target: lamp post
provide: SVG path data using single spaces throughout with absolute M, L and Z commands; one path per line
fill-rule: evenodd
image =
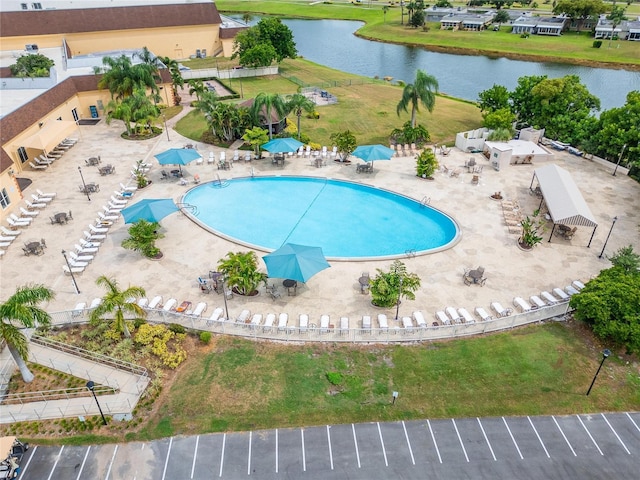
M 77 294 L 81 293 L 78 287 L 77 283 L 75 279 L 71 265 L 69 263 L 65 250 L 62 250 L 62 254 L 65 260 L 67 266 L 69 270 L 71 278 Z
M 401 10 L 401 25 L 404 25 L 404 1 L 401 0 L 400 2 Z
M 399 307 L 401 302 L 402 288 L 403 278 L 401 275 L 399 278 L 399 289 L 398 293 L 397 304 L 395 320 L 397 321 L 399 316 Z
M 82 171 L 80 166 L 78 166 L 78 170 L 80 174 L 83 186 L 83 189 L 86 194 L 89 201 L 91 201 L 90 195 L 89 194 L 89 190 L 88 190 L 83 176 Z
M 169 132 L 167 127 L 166 118 L 165 114 L 162 114 L 162 116 L 167 137 L 167 140 L 170 141 Z
M 625 148 L 626 150 L 627 144 L 624 144 L 621 151 L 617 162 L 613 172 L 612 175 L 615 176 L 619 165 L 621 161 Z
M 223 292 L 223 296 L 225 311 L 225 317 L 228 322 L 229 319 L 228 308 L 227 303 L 227 299 L 225 287 L 225 280 L 224 276 L 222 276 L 219 281 L 221 282 L 221 284 Z
M 605 349 L 602 353 L 602 359 L 598 368 L 596 372 L 589 388 L 586 394 L 587 396 L 589 395 L 592 388 L 593 387 L 597 377 L 606 359 L 611 355 L 611 351 L 609 349 Z
M 609 232 L 604 243 L 602 250 L 599 255 L 598 258 L 602 258 L 608 241 L 613 229 L 615 224 L 617 220 L 617 216 L 616 215 L 613 219 L 611 227 Z
M 103 424 L 103 425 L 107 426 L 107 422 L 101 408 L 94 390 L 96 384 L 92 381 L 87 381 L 86 386 L 92 393 L 97 405 L 102 418 Z

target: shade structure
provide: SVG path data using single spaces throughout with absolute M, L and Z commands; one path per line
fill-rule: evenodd
M 365 145 L 359 146 L 353 151 L 352 155 L 361 159 L 367 162 L 372 162 L 376 160 L 390 160 L 393 156 L 395 152 L 391 148 L 378 144 L 373 145 Z
M 320 271 L 330 267 L 329 263 L 326 260 L 321 247 L 308 246 L 286 243 L 270 254 L 263 256 L 263 259 L 267 267 L 268 275 L 271 277 L 289 279 L 295 280 L 303 283 Z
M 262 145 L 261 148 L 267 151 L 272 153 L 289 152 L 293 152 L 297 151 L 300 147 L 304 145 L 303 143 L 293 138 L 277 138 L 270 141 Z
M 124 217 L 125 223 L 134 223 L 137 221 L 142 219 L 151 222 L 157 222 L 168 215 L 179 210 L 173 200 L 169 199 L 144 199 L 122 210 L 121 213 Z
M 75 121 L 68 121 L 56 120 L 48 122 L 37 132 L 33 135 L 22 141 L 21 146 L 43 150 L 46 154 L 50 151 L 69 135 L 77 129 L 79 128 Z
M 179 165 L 180 171 L 182 165 L 186 165 L 192 161 L 202 157 L 196 150 L 185 148 L 173 148 L 153 156 L 158 160 L 160 165 Z

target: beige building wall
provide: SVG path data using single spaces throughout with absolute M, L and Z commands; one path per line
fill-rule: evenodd
M 234 44 L 235 38 L 231 39 L 223 39 L 222 42 L 222 56 L 225 57 L 231 57 L 233 54 L 235 50 L 234 48 Z
M 27 36 L 5 37 L 1 37 L 0 50 L 7 51 L 14 50 L 24 53 L 26 44 L 34 44 L 38 45 L 38 48 L 59 48 L 62 44 L 62 38 L 65 36 L 61 34 L 54 34 L 50 35 Z

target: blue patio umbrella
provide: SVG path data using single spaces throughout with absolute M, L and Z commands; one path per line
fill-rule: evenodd
M 173 200 L 169 199 L 144 199 L 122 210 L 121 213 L 124 217 L 125 223 L 134 223 L 139 220 L 143 219 L 152 222 L 157 222 L 168 215 L 179 210 Z
M 307 246 L 288 243 L 283 245 L 278 249 L 271 253 L 262 257 L 267 267 L 268 275 L 275 278 L 292 279 L 303 283 L 320 271 L 330 267 L 329 263 L 326 260 L 321 247 Z
M 262 145 L 261 148 L 269 152 L 275 153 L 286 152 L 293 152 L 297 151 L 300 147 L 304 145 L 303 143 L 293 138 L 287 137 L 289 138 L 277 138 L 270 141 Z
M 181 165 L 186 165 L 192 161 L 202 157 L 195 149 L 181 148 L 173 148 L 153 156 L 158 160 L 160 165 L 178 165 L 181 172 Z
M 393 156 L 395 152 L 391 148 L 378 144 L 373 145 L 367 145 L 359 146 L 353 151 L 352 155 L 361 159 L 367 162 L 372 162 L 376 160 L 390 160 Z

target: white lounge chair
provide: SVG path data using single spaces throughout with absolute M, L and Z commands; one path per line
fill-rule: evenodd
M 427 325 L 424 316 L 421 311 L 414 311 L 413 314 L 413 318 L 416 322 L 416 326 L 420 328 L 426 328 Z
M 91 262 L 94 258 L 94 256 L 89 254 L 83 255 L 78 255 L 76 252 L 72 251 L 68 251 L 69 255 L 73 261 L 78 262 L 87 262 L 87 263 Z
M 532 295 L 529 299 L 532 305 L 532 308 L 541 308 L 546 306 L 546 304 L 540 297 L 536 295 Z
M 104 240 L 107 236 L 103 234 L 92 234 L 87 231 L 82 231 L 85 236 L 86 240 L 88 240 L 92 242 Z
M 86 303 L 84 302 L 80 302 L 75 306 L 71 313 L 72 317 L 77 317 L 82 315 L 83 314 L 86 307 Z
M 98 242 L 94 242 L 88 241 L 82 238 L 80 238 L 79 241 L 80 245 L 84 248 L 99 248 L 101 244 Z
M 25 218 L 34 217 L 38 216 L 40 212 L 36 211 L 30 211 L 24 208 L 25 207 L 20 207 L 20 210 L 23 216 L 25 216 Z
M 5 243 L 9 243 L 9 244 L 15 240 L 16 238 L 16 236 L 6 236 L 0 235 L 0 242 Z
M 511 314 L 512 313 L 512 309 L 508 308 L 504 308 L 499 302 L 492 302 L 491 304 L 491 308 L 495 311 L 498 317 L 505 317 Z
M 0 248 L 6 248 L 10 246 L 11 242 L 12 241 L 0 241 Z
M 115 222 L 120 218 L 116 215 L 106 215 L 101 212 L 98 212 L 97 214 L 100 221 L 100 224 L 104 224 L 106 222 L 111 222 L 111 223 Z
M 193 316 L 199 317 L 206 311 L 207 307 L 207 303 L 205 302 L 199 302 L 196 306 L 191 314 Z
M 582 282 L 578 280 L 574 280 L 571 285 L 579 291 L 585 288 L 585 286 Z
M 406 331 L 413 331 L 413 327 L 414 327 L 412 318 L 408 316 L 404 316 L 403 318 L 402 316 L 402 322 L 403 326 Z
M 309 323 L 309 318 L 307 314 L 300 314 L 299 317 L 299 328 L 301 333 L 307 331 Z
M 470 324 L 474 324 L 475 320 L 471 314 L 464 308 L 458 308 L 458 312 L 465 323 Z
M 546 291 L 542 291 L 540 295 L 549 305 L 554 305 L 558 303 L 558 299 Z
M 330 324 L 330 316 L 325 314 L 322 314 L 320 318 L 320 332 L 323 333 L 327 333 L 329 332 Z
M 484 308 L 480 307 L 476 307 L 475 310 L 476 314 L 480 317 L 482 321 L 487 321 L 492 319 L 492 316 L 488 314 Z
M 520 297 L 514 297 L 513 302 L 514 307 L 522 309 L 521 310 L 521 312 L 527 312 L 531 310 L 531 305 L 522 298 Z
M 92 301 L 89 308 L 92 309 L 93 309 L 99 306 L 102 302 L 103 301 L 102 298 L 98 297 L 97 297 L 92 300 Z
M 31 196 L 35 203 L 46 203 L 46 204 L 50 203 L 53 199 L 53 197 L 47 197 L 37 196 L 33 194 L 31 194 Z
M 3 226 L 0 226 L 0 231 L 5 235 L 14 237 L 19 235 L 23 232 L 20 231 L 10 230 Z
M 263 315 L 261 314 L 254 314 L 251 319 L 250 324 L 251 328 L 254 328 L 260 325 L 262 322 Z
M 278 317 L 278 330 L 280 331 L 285 330 L 288 320 L 288 314 L 286 313 L 280 313 Z
M 451 324 L 450 319 L 445 313 L 444 311 L 436 311 L 435 313 L 436 319 L 440 324 L 445 325 L 449 325 Z
M 239 323 L 246 323 L 248 319 L 249 319 L 251 314 L 249 310 L 247 309 L 244 310 L 243 309 L 238 317 L 237 316 L 236 322 Z
M 148 303 L 148 299 L 145 297 L 143 297 L 139 299 L 137 303 L 139 307 L 143 308 L 143 309 L 147 307 Z
M 120 183 L 121 190 L 124 191 L 128 191 L 133 192 L 137 190 L 137 186 L 134 185 L 130 186 L 126 186 L 122 183 Z
M 579 292 L 576 288 L 571 285 L 569 285 L 565 287 L 565 292 L 570 296 L 572 296 L 579 293 Z
M 118 199 L 112 195 L 110 197 L 110 203 L 114 204 L 115 205 L 119 205 L 126 206 L 128 203 L 128 199 L 122 198 Z
M 88 266 L 88 262 L 84 261 L 78 261 L 71 259 L 67 259 L 68 262 L 71 267 L 79 267 L 85 268 Z
M 264 324 L 263 329 L 263 331 L 268 332 L 266 331 L 271 331 L 276 318 L 275 314 L 271 313 L 270 313 L 266 315 Z
M 163 311 L 167 312 L 176 310 L 175 309 L 177 304 L 177 300 L 174 298 L 170 298 L 165 304 L 163 307 Z
M 237 150 L 235 150 L 232 158 L 232 162 L 238 162 L 240 158 L 239 151 Z
M 41 209 L 46 207 L 47 205 L 48 204 L 42 203 L 31 203 L 30 201 L 26 200 L 25 201 L 25 202 L 28 208 L 31 209 Z
M 556 287 L 556 288 L 553 289 L 553 294 L 557 297 L 562 301 L 568 301 L 570 297 L 561 289 Z
M 30 167 L 35 170 L 46 170 L 48 167 L 48 165 L 38 165 L 33 163 L 33 162 L 30 161 L 28 162 Z
M 345 316 L 344 316 L 340 318 L 340 325 L 339 332 L 342 336 L 348 334 L 349 330 L 349 318 Z
M 224 312 L 222 308 L 218 307 L 213 311 L 212 315 L 208 318 L 206 322 L 207 326 L 211 326 L 216 322 L 220 321 L 221 317 Z
M 363 333 L 370 333 L 371 331 L 371 316 L 367 315 L 363 315 L 362 320 L 362 327 Z
M 67 265 L 63 265 L 63 272 L 66 274 L 76 273 L 79 274 L 83 272 L 84 271 L 84 267 L 73 267 L 69 268 Z
M 92 234 L 104 234 L 108 232 L 108 228 L 99 228 L 91 224 L 88 225 L 90 232 L 91 230 Z
M 10 226 L 15 228 L 28 227 L 31 223 L 27 221 L 16 221 L 13 219 L 9 217 L 7 217 L 7 221 Z
M 208 157 L 208 164 L 211 165 L 215 163 L 215 153 L 212 151 L 210 151 Z
M 37 189 L 36 190 L 36 191 L 39 197 L 44 198 L 50 198 L 52 199 L 56 197 L 57 195 L 57 193 L 53 192 L 42 192 L 41 190 Z
M 447 307 L 446 306 L 445 311 L 454 323 L 461 323 L 461 319 L 458 313 L 455 308 L 451 307 Z
M 160 308 L 162 307 L 162 296 L 157 295 L 159 296 L 156 296 L 151 300 L 147 306 L 147 308 L 151 309 Z
M 378 323 L 380 330 L 384 332 L 388 331 L 388 320 L 386 315 L 384 314 L 378 314 L 377 319 L 378 319 Z

